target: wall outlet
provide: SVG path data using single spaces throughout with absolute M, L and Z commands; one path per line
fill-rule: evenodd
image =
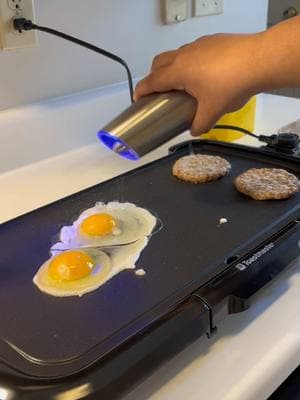
M 0 0 L 0 46 L 3 50 L 23 48 L 32 47 L 37 45 L 37 36 L 35 31 L 28 31 L 21 33 L 16 32 L 13 27 L 13 19 L 16 17 L 23 17 L 27 19 L 34 20 L 34 0 Z
M 222 14 L 223 12 L 223 0 L 193 0 L 193 16 L 198 17 L 202 16 L 218 14 Z

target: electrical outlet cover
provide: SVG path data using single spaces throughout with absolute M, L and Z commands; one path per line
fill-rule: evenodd
M 24 0 L 7 0 L 7 3 L 10 9 L 14 11 L 22 10 L 24 6 Z
M 0 48 L 5 49 L 3 50 L 33 47 L 37 45 L 37 36 L 35 31 L 29 31 L 21 33 L 16 32 L 13 28 L 13 19 L 16 17 L 23 17 L 34 21 L 34 0 L 0 0 Z
M 223 0 L 194 0 L 193 9 L 193 15 L 196 17 L 211 15 L 218 14 L 222 14 L 223 12 Z

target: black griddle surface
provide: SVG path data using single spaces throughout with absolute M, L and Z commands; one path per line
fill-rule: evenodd
M 79 371 L 100 358 L 169 310 L 195 290 L 227 267 L 225 260 L 234 254 L 244 255 L 280 229 L 299 212 L 299 193 L 289 200 L 263 202 L 255 201 L 237 192 L 233 184 L 234 177 L 251 167 L 282 167 L 299 175 L 299 164 L 270 158 L 255 151 L 251 152 L 215 144 L 205 143 L 193 146 L 198 153 L 222 155 L 233 165 L 231 173 L 219 181 L 203 185 L 188 184 L 175 179 L 171 173 L 172 165 L 177 158 L 189 152 L 185 149 L 167 157 L 81 192 L 3 224 L 0 229 L 1 258 L 0 263 L 0 359 L 5 364 L 26 374 L 39 377 L 61 377 Z M 164 228 L 152 237 L 137 264 L 137 268 L 144 268 L 147 276 L 137 277 L 132 270 L 122 272 L 96 291 L 81 297 L 57 298 L 41 293 L 31 282 L 38 268 L 48 257 L 48 252 L 54 237 L 62 226 L 70 224 L 83 210 L 92 206 L 98 201 L 108 202 L 113 200 L 131 202 L 154 211 L 163 222 Z M 228 223 L 221 226 L 217 223 L 221 217 L 228 218 Z

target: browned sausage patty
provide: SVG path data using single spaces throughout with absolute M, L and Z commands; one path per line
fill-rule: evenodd
M 276 200 L 285 199 L 290 197 L 297 192 L 300 188 L 299 180 L 296 176 L 282 169 L 270 168 L 253 168 L 239 175 L 235 180 L 235 185 L 238 191 L 251 197 L 256 200 Z
M 202 155 L 199 154 L 195 155 L 191 155 L 185 156 L 179 159 L 174 163 L 173 168 L 173 175 L 182 180 L 196 184 L 199 183 L 205 183 L 211 181 L 217 180 L 225 175 L 229 172 L 231 167 L 230 163 L 226 160 L 218 156 Z

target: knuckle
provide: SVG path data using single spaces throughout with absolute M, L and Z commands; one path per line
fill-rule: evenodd
M 142 89 L 144 84 L 143 81 L 139 81 L 136 86 L 135 89 L 136 92 L 140 92 Z
M 157 64 L 159 61 L 161 57 L 161 55 L 157 55 L 153 58 L 152 65 L 153 65 Z
M 185 57 L 184 58 L 184 54 L 183 51 L 179 51 L 174 57 L 173 62 L 172 64 L 176 67 L 181 64 L 182 64 L 183 61 Z

